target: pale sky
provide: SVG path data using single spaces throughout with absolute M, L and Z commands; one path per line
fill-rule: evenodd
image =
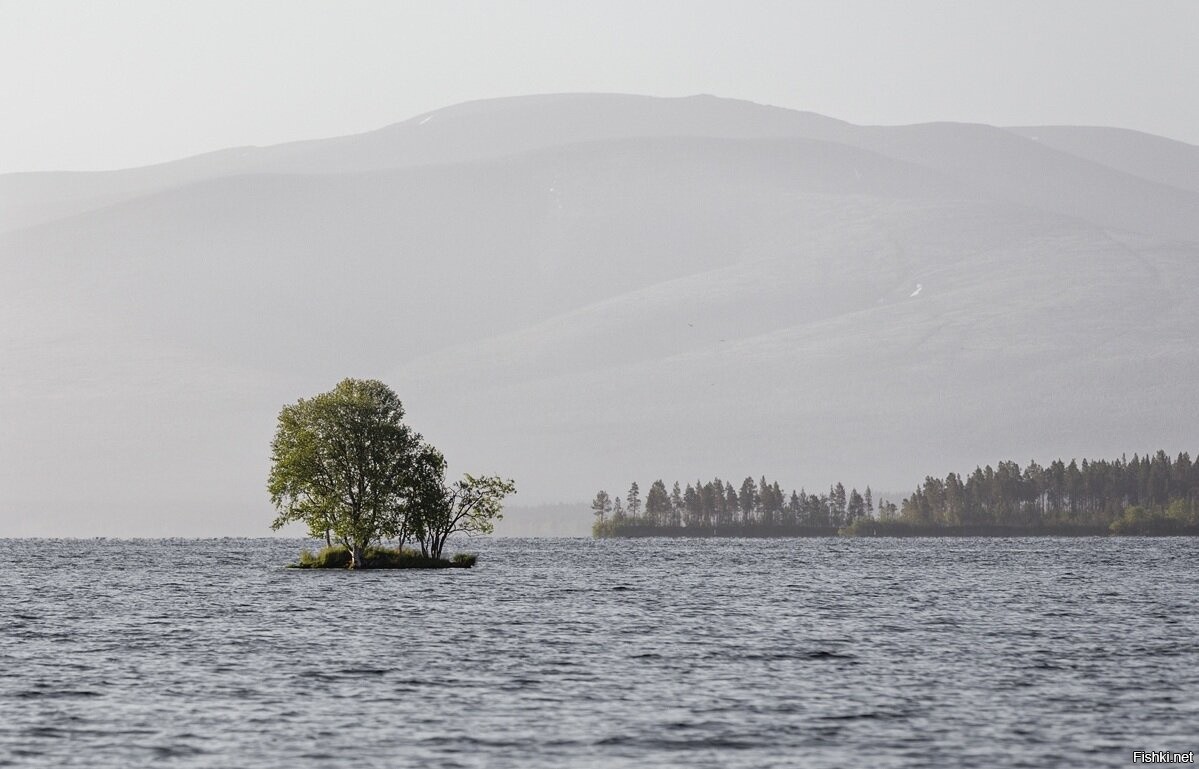
M 225 2 L 0 0 L 0 172 L 67 169 L 94 170 L 147 164 L 236 145 L 260 145 L 366 131 L 434 109 L 471 99 L 553 92 L 619 92 L 671 96 L 706 93 L 813 111 L 854 122 L 888 124 L 950 120 L 1006 125 L 1075 124 L 1121 126 L 1199 144 L 1199 1 L 1004 0 L 997 2 L 902 1 L 655 2 L 651 0 L 359 2 Z

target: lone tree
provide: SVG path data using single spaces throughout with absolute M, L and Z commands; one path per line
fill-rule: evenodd
M 277 430 L 272 445 L 272 465 L 268 483 L 271 499 L 279 513 L 271 527 L 276 530 L 293 521 L 307 524 L 309 535 L 339 542 L 351 552 L 351 568 L 363 567 L 365 549 L 386 536 L 398 536 L 398 516 L 410 483 L 410 469 L 422 438 L 402 422 L 404 411 L 397 394 L 380 381 L 345 379 L 329 392 L 285 406 L 279 414 Z
M 396 539 L 401 547 L 411 538 L 417 539 L 424 554 L 439 559 L 446 540 L 454 532 L 490 533 L 500 514 L 503 497 L 514 492 L 513 482 L 495 477 L 470 477 L 449 486 L 444 481 L 446 463 L 441 453 L 403 423 L 404 408 L 395 392 L 378 380 L 345 379 L 329 392 L 285 406 L 279 414 L 277 430 L 271 446 L 272 464 L 267 487 L 278 514 L 271 526 L 276 530 L 291 522 L 304 523 L 312 537 L 342 544 L 351 554 L 351 568 L 364 568 L 367 549 L 383 540 Z

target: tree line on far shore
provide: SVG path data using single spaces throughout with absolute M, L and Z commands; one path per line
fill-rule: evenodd
M 950 472 L 943 480 L 929 476 L 901 505 L 901 519 L 916 526 L 953 527 L 996 525 L 1030 528 L 1075 528 L 1133 534 L 1199 533 L 1199 465 L 1185 451 L 1173 459 L 1160 449 L 1156 454 L 1110 460 L 1054 461 L 1044 468 L 1033 461 L 1023 468 L 1011 461 L 1000 462 L 996 467 L 977 468 L 965 477 Z
M 813 536 L 832 534 L 863 519 L 873 519 L 876 514 L 872 490 L 868 486 L 863 493 L 854 488 L 847 491 L 842 483 L 834 484 L 827 493 L 811 494 L 802 489 L 785 494 L 777 481 L 769 481 L 763 476 L 756 480 L 748 476 L 737 486 L 718 477 L 706 482 L 698 480 L 683 487 L 677 480 L 669 490 L 660 478 L 651 484 L 643 499 L 638 482 L 633 482 L 623 500 L 600 490 L 590 505 L 594 515 L 593 534 L 598 537 L 655 536 Z M 880 501 L 879 510 L 883 516 L 895 516 L 897 507 L 891 502 Z
M 639 485 L 634 482 L 622 500 L 601 490 L 592 501 L 594 537 L 679 536 L 816 536 L 840 534 L 858 535 L 1149 534 L 1199 534 L 1199 463 L 1184 452 L 1172 459 L 1162 450 L 1155 454 L 1110 460 L 1055 461 L 1044 467 L 1033 461 L 1023 468 L 1009 460 L 962 475 L 950 472 L 943 480 L 930 476 L 898 505 L 883 499 L 876 505 L 869 485 L 862 494 L 837 482 L 827 493 L 809 494 L 802 489 L 785 495 L 778 483 L 747 477 L 738 487 L 719 478 L 682 487 L 676 481 L 669 491 L 662 480 L 654 481 L 643 500 Z

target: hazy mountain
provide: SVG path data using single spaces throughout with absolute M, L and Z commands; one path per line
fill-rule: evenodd
M 0 534 L 259 534 L 270 518 L 264 490 L 267 448 L 279 406 L 350 376 L 381 376 L 398 388 L 413 424 L 447 452 L 455 469 L 502 472 L 517 478 L 521 505 L 589 497 L 600 486 L 619 492 L 629 481 L 762 474 L 811 489 L 835 480 L 900 489 L 945 469 L 1014 458 L 1112 454 L 1131 449 L 1188 450 L 1199 420 L 1189 402 L 1199 360 L 1193 337 L 1199 260 L 1199 148 L 1135 132 L 1070 128 L 1004 129 L 975 125 L 860 127 L 815 115 L 724 99 L 567 95 L 486 101 L 450 107 L 360 136 L 225 151 L 158 166 L 105 173 L 0 175 L 0 449 Z M 544 510 L 504 532 L 556 531 Z
M 669 100 L 630 95 L 565 94 L 530 96 L 465 103 L 426 114 L 365 134 L 273 146 L 232 148 L 165 164 L 108 172 L 13 174 L 0 176 L 0 231 L 42 222 L 191 182 L 256 173 L 316 173 L 369 171 L 492 159 L 553 146 L 599 140 L 663 137 L 781 138 L 830 138 L 849 125 L 820 115 L 706 96 Z
M 1125 129 L 1097 127 L 1057 126 L 1008 128 L 1008 130 L 1052 148 L 1152 181 L 1199 193 L 1199 153 L 1193 145 Z

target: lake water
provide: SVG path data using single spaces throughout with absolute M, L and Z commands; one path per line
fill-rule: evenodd
M 655 767 L 966 767 L 1131 766 L 1133 750 L 1199 751 L 1199 539 L 859 540 L 486 540 L 469 543 L 481 558 L 475 570 L 347 573 L 286 570 L 302 543 L 277 540 L 64 541 L 0 540 L 0 765 L 39 767 Z

